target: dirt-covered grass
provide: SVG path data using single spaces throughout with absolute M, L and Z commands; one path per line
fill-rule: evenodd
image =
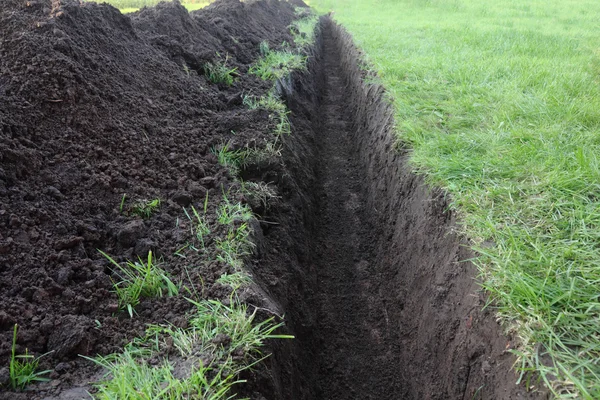
M 534 370 L 559 398 L 596 398 L 600 397 L 600 303 L 598 287 L 600 279 L 598 239 L 600 235 L 599 167 L 600 99 L 597 29 L 600 5 L 590 1 L 508 1 L 500 3 L 487 0 L 421 1 L 314 0 L 310 3 L 321 11 L 335 10 L 334 17 L 348 28 L 365 51 L 370 62 L 364 69 L 375 69 L 394 100 L 399 146 L 411 148 L 413 166 L 432 183 L 449 191 L 463 227 L 477 253 L 483 281 L 505 326 L 521 340 L 515 351 L 523 380 Z

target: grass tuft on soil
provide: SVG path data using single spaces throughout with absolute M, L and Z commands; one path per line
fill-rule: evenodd
M 13 337 L 11 351 L 11 356 L 9 364 L 9 384 L 12 389 L 17 390 L 23 390 L 31 383 L 49 381 L 50 379 L 44 376 L 49 374 L 52 370 L 47 370 L 39 371 L 39 363 L 40 359 L 43 355 L 39 357 L 30 354 L 26 348 L 25 354 L 18 355 L 16 353 L 18 326 L 16 323 L 13 329 Z
M 214 216 L 208 216 L 208 194 L 201 210 L 191 207 L 191 211 L 183 210 L 190 224 L 190 235 L 194 243 L 189 243 L 176 253 L 184 259 L 186 251 L 201 252 L 204 259 L 220 261 L 233 272 L 223 274 L 216 282 L 231 287 L 231 294 L 227 302 L 201 298 L 195 287 L 204 283 L 189 281 L 190 287 L 182 288 L 195 299 L 185 298 L 194 306 L 194 311 L 186 317 L 185 328 L 168 325 L 150 325 L 144 337 L 134 339 L 122 352 L 89 359 L 106 369 L 105 379 L 95 384 L 97 399 L 172 399 L 197 398 L 218 400 L 231 398 L 234 385 L 245 382 L 237 378 L 240 372 L 250 368 L 266 357 L 260 350 L 266 339 L 293 337 L 273 334 L 284 324 L 271 317 L 260 321 L 256 320 L 257 309 L 250 311 L 249 306 L 238 300 L 237 291 L 251 283 L 252 279 L 244 269 L 244 259 L 249 256 L 254 245 L 250 240 L 251 230 L 248 223 L 255 217 L 248 206 L 231 200 L 230 192 L 224 192 L 221 203 L 214 211 Z M 146 261 L 128 262 L 123 266 L 101 250 L 105 258 L 113 265 L 120 280 L 113 283 L 119 299 L 119 311 L 127 311 L 132 319 L 135 308 L 143 298 L 180 295 L 180 288 L 172 282 L 167 273 L 155 262 L 151 250 Z
M 120 311 L 126 310 L 132 319 L 135 307 L 139 304 L 141 298 L 163 297 L 163 295 L 174 296 L 179 293 L 179 288 L 173 282 L 166 272 L 156 262 L 153 258 L 152 251 L 149 251 L 146 262 L 139 258 L 137 262 L 128 261 L 124 267 L 117 262 L 106 253 L 99 251 L 112 265 L 116 267 L 113 271 L 118 277 L 118 281 L 113 281 L 114 290 L 118 298 Z
M 600 398 L 600 298 L 598 294 L 600 218 L 599 182 L 600 174 L 600 92 L 596 27 L 600 12 L 600 4 L 587 1 L 563 2 L 557 1 L 503 2 L 463 0 L 449 2 L 419 1 L 316 0 L 310 3 L 322 11 L 335 10 L 335 18 L 350 30 L 394 99 L 399 146 L 411 148 L 411 164 L 433 184 L 449 191 L 466 236 L 472 240 L 485 287 L 495 301 L 498 313 L 507 328 L 518 335 L 521 343 L 516 350 L 522 379 L 539 376 L 558 398 Z
M 267 95 L 257 98 L 253 96 L 249 95 L 244 96 L 243 103 L 245 105 L 250 109 L 261 109 L 269 112 L 269 119 L 276 121 L 276 126 L 273 133 L 277 136 L 284 134 L 289 134 L 291 131 L 291 127 L 288 116 L 289 115 L 289 111 L 283 100 L 278 97 L 272 89 Z
M 300 18 L 296 19 L 290 28 L 296 47 L 305 47 L 312 46 L 315 41 L 315 28 L 318 21 L 318 16 L 310 9 L 302 7 L 296 7 L 296 15 Z
M 103 357 L 98 357 L 92 360 L 107 370 L 106 379 L 94 385 L 98 390 L 96 399 L 173 399 L 194 398 L 216 400 L 232 398 L 235 384 L 245 382 L 237 378 L 240 372 L 250 368 L 264 357 L 260 350 L 266 339 L 281 338 L 290 338 L 290 336 L 273 334 L 283 323 L 275 323 L 272 318 L 259 322 L 255 321 L 256 311 L 249 313 L 248 306 L 238 301 L 234 293 L 228 306 L 219 301 L 209 300 L 191 301 L 196 308 L 189 320 L 189 326 L 184 329 L 169 325 L 154 325 L 149 327 L 144 338 L 137 339 L 125 347 L 124 352 Z
M 217 84 L 223 84 L 227 86 L 231 86 L 234 82 L 234 79 L 237 74 L 237 68 L 232 68 L 227 66 L 228 60 L 228 55 L 224 59 L 217 52 L 217 57 L 213 62 L 209 62 L 204 65 L 204 71 L 205 75 L 210 82 Z
M 280 50 L 275 50 L 269 49 L 268 45 L 261 44 L 261 53 L 263 53 L 263 57 L 262 57 L 250 67 L 249 72 L 259 77 L 264 80 L 275 80 L 280 79 L 287 75 L 294 70 L 302 70 L 306 68 L 306 56 L 303 56 L 287 46 Z

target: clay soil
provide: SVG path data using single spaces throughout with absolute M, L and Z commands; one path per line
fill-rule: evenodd
M 259 54 L 259 43 L 265 39 L 274 47 L 292 41 L 288 28 L 295 17 L 294 6 L 287 2 L 222 0 L 190 15 L 179 3 L 163 3 L 127 16 L 110 6 L 64 0 L 3 0 L 0 4 L 0 384 L 5 384 L 14 323 L 19 325 L 17 352 L 46 353 L 40 368 L 51 369 L 50 382 L 33 385 L 26 393 L 0 389 L 0 399 L 82 399 L 102 372 L 79 355 L 111 354 L 144 331 L 146 324 L 166 322 L 184 326 L 190 303 L 179 297 L 143 300 L 134 319 L 118 310 L 110 266 L 98 249 L 123 262 L 155 252 L 170 274 L 197 287 L 204 298 L 227 299 L 231 290 L 214 282 L 230 268 L 193 252 L 184 259 L 174 255 L 190 238 L 182 207 L 202 207 L 208 193 L 208 210 L 215 210 L 224 192 L 237 193 L 238 183 L 210 150 L 229 142 L 232 148 L 263 148 L 271 139 L 275 123 L 265 111 L 247 109 L 242 102 L 243 94 L 263 95 L 272 85 L 246 73 Z M 271 342 L 272 357 L 247 377 L 250 383 L 239 392 L 252 399 L 511 399 L 544 397 L 516 384 L 517 376 L 512 372 L 511 339 L 503 336 L 477 287 L 464 240 L 452 233 L 455 221 L 442 194 L 428 189 L 406 166 L 406 157 L 394 147 L 392 111 L 381 86 L 364 84 L 359 53 L 344 30 L 324 16 L 308 61 L 308 69 L 276 83 L 291 112 L 292 134 L 283 138 L 282 157 L 244 168 L 241 179 L 273 184 L 279 197 L 269 206 L 251 204 L 259 220 L 253 225 L 256 252 L 246 265 L 256 283 L 241 293 L 243 301 L 285 315 L 286 331 L 297 339 Z M 223 56 L 238 75 L 232 86 L 211 84 L 204 75 L 203 64 Z M 159 210 L 146 219 L 131 213 L 135 201 L 161 199 Z M 240 194 L 235 201 L 251 201 Z

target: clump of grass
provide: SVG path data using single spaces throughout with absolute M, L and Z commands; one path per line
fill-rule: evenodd
M 254 162 L 258 162 L 277 158 L 281 157 L 281 151 L 282 149 L 280 144 L 276 141 L 274 142 L 270 142 L 266 143 L 265 147 L 255 152 L 252 159 Z
M 216 154 L 219 164 L 229 169 L 230 174 L 234 176 L 238 175 L 240 167 L 245 166 L 250 154 L 249 149 L 243 149 L 231 150 L 231 142 L 229 141 L 223 145 L 211 148 L 211 153 Z
M 240 380 L 235 380 L 231 370 L 225 370 L 232 363 L 224 363 L 216 367 L 205 366 L 200 359 L 191 367 L 186 375 L 182 377 L 175 373 L 176 364 L 165 357 L 157 366 L 147 362 L 157 352 L 137 347 L 134 343 L 125 348 L 122 353 L 90 359 L 108 371 L 105 380 L 94 385 L 98 391 L 94 397 L 99 400 L 118 400 L 122 399 L 141 400 L 155 399 L 166 400 L 196 399 L 217 400 L 230 399 L 230 392 L 235 384 L 245 382 Z M 177 339 L 177 334 L 173 331 L 173 339 Z
M 183 329 L 169 325 L 165 326 L 153 325 L 148 330 L 146 338 L 137 340 L 126 346 L 122 353 L 92 359 L 108 371 L 105 380 L 95 385 L 98 390 L 97 398 L 106 400 L 127 399 L 143 400 L 152 399 L 164 399 L 175 400 L 191 398 L 216 400 L 229 399 L 235 396 L 232 392 L 235 385 L 245 381 L 238 379 L 239 374 L 264 357 L 260 350 L 265 340 L 275 338 L 292 338 L 287 335 L 278 335 L 273 332 L 283 325 L 271 318 L 259 323 L 255 323 L 256 310 L 250 314 L 247 306 L 239 303 L 233 296 L 229 306 L 214 300 L 191 301 L 197 309 L 189 322 L 189 328 Z M 175 361 L 169 360 L 164 355 L 172 346 L 180 353 Z M 160 360 L 149 364 L 149 359 Z M 243 357 L 233 357 L 234 353 Z
M 218 260 L 230 266 L 237 271 L 241 271 L 243 264 L 243 257 L 249 254 L 254 245 L 249 239 L 251 232 L 248 222 L 253 218 L 253 214 L 248 205 L 237 203 L 233 203 L 228 199 L 227 194 L 224 194 L 223 201 L 217 210 L 217 220 L 219 224 L 227 227 L 227 232 L 225 236 L 217 238 L 215 246 L 218 251 L 217 260 Z
M 296 53 L 291 50 L 286 48 L 278 51 L 270 50 L 251 66 L 249 70 L 250 73 L 258 76 L 264 80 L 275 80 L 284 77 L 294 70 L 302 70 L 306 68 L 306 57 Z M 262 45 L 260 50 L 263 51 Z
M 224 194 L 224 200 L 219 207 L 217 211 L 217 220 L 219 224 L 224 225 L 232 225 L 236 222 L 246 222 L 250 221 L 253 217 L 252 212 L 248 206 L 240 203 L 232 203 Z
M 151 200 L 141 200 L 135 203 L 131 207 L 131 213 L 132 213 L 146 219 L 150 217 L 153 213 L 157 211 L 161 203 L 160 199 L 155 199 Z M 123 196 L 121 207 L 122 207 L 125 197 Z
M 254 245 L 249 239 L 251 231 L 247 223 L 245 222 L 236 227 L 231 227 L 229 228 L 225 237 L 216 239 L 216 247 L 219 252 L 216 259 L 230 266 L 236 271 L 241 271 L 243 266 L 243 257 L 248 256 Z
M 210 332 L 210 336 L 206 336 L 202 341 L 213 352 L 217 352 L 223 347 L 214 341 L 214 337 L 221 335 L 228 335 L 229 341 L 226 351 L 231 352 L 240 351 L 247 356 L 262 356 L 260 349 L 266 339 L 282 338 L 288 339 L 293 337 L 288 335 L 277 335 L 273 333 L 284 324 L 276 323 L 274 316 L 259 323 L 255 323 L 256 309 L 250 314 L 247 305 L 239 302 L 234 296 L 230 300 L 230 305 L 226 305 L 219 301 L 211 300 L 191 301 L 197 308 L 196 314 L 190 321 L 191 328 L 201 332 Z
M 243 97 L 243 104 L 252 110 L 257 109 L 262 109 L 276 113 L 281 113 L 288 114 L 288 109 L 283 100 L 276 95 L 272 89 L 268 94 L 264 96 L 258 97 L 247 95 Z
M 280 98 L 271 90 L 266 96 L 262 96 L 258 98 L 248 95 L 243 97 L 243 104 L 247 106 L 250 109 L 263 109 L 270 112 L 269 119 L 278 121 L 274 133 L 278 136 L 285 134 L 289 134 L 291 131 L 291 127 L 288 116 L 289 114 L 289 110 L 281 98 Z
M 121 265 L 104 252 L 99 252 L 112 263 L 116 267 L 113 271 L 119 276 L 120 281 L 114 282 L 114 289 L 119 301 L 119 309 L 122 311 L 127 310 L 131 318 L 133 317 L 134 309 L 139 303 L 141 298 L 161 297 L 164 295 L 172 296 L 177 295 L 179 291 L 178 287 L 174 284 L 165 271 L 154 262 L 152 252 L 149 252 L 145 263 L 140 257 L 137 262 L 128 261 L 125 267 Z
M 208 192 L 205 198 L 202 216 L 192 205 L 192 212 L 194 217 L 193 219 L 184 207 L 184 212 L 186 216 L 192 225 L 191 228 L 191 232 L 197 239 L 200 243 L 203 250 L 206 250 L 206 246 L 205 239 L 211 232 L 210 225 L 206 217 L 207 210 L 208 204 Z
M 35 357 L 26 350 L 24 355 L 16 355 L 16 344 L 18 327 L 15 323 L 13 331 L 13 337 L 10 362 L 9 363 L 9 380 L 11 388 L 15 390 L 23 390 L 28 385 L 33 382 L 43 382 L 51 380 L 43 376 L 51 372 L 51 370 L 38 371 L 39 363 L 41 357 Z
M 231 68 L 227 66 L 228 56 L 225 57 L 225 59 L 221 59 L 219 54 L 217 52 L 217 58 L 215 61 L 206 63 L 203 68 L 205 75 L 210 82 L 217 84 L 224 84 L 230 87 L 233 83 L 236 75 L 237 68 Z
M 290 31 L 292 34 L 295 45 L 300 48 L 312 46 L 315 41 L 315 28 L 318 21 L 318 17 L 312 13 L 301 10 L 296 14 L 302 17 L 296 20 L 295 20 L 290 27 Z
M 268 42 L 266 41 L 262 41 L 259 45 L 259 49 L 260 55 L 264 57 L 265 56 L 270 52 L 270 46 Z
M 257 182 L 241 181 L 241 191 L 249 200 L 249 202 L 256 202 L 262 205 L 264 209 L 268 209 L 271 201 L 275 199 L 279 198 L 275 188 L 267 183 L 263 182 Z
M 249 285 L 252 281 L 251 277 L 247 273 L 243 272 L 236 272 L 232 274 L 223 274 L 216 282 L 221 284 L 230 286 L 233 290 L 237 290 L 242 287 Z

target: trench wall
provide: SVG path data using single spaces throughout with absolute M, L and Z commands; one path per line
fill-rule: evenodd
M 515 384 L 518 378 L 511 369 L 515 359 L 507 350 L 511 347 L 511 339 L 503 335 L 491 311 L 481 311 L 486 301 L 475 279 L 477 271 L 468 260 L 472 256 L 464 240 L 454 233 L 455 219 L 442 192 L 427 187 L 422 178 L 411 172 L 405 151 L 397 150 L 393 106 L 386 98 L 383 86 L 363 82 L 367 72 L 361 66 L 361 56 L 348 33 L 326 16 L 320 22 L 314 52 L 310 58 L 308 73 L 294 73 L 288 80 L 280 81 L 278 87 L 292 112 L 293 133 L 284 140 L 284 165 L 277 178 L 284 201 L 272 217 L 282 225 L 264 232 L 261 249 L 262 267 L 255 272 L 264 288 L 285 312 L 288 328 L 297 338 L 292 342 L 276 343 L 271 366 L 279 397 L 287 399 L 316 399 L 320 390 L 313 385 L 317 377 L 318 343 L 326 338 L 319 337 L 315 296 L 315 278 L 314 263 L 311 259 L 312 233 L 319 222 L 313 218 L 319 200 L 314 197 L 315 167 L 319 161 L 314 146 L 314 137 L 319 134 L 324 69 L 322 64 L 323 36 L 332 35 L 339 50 L 345 88 L 352 105 L 352 139 L 366 175 L 367 206 L 372 212 L 377 260 L 371 271 L 379 283 L 373 292 L 384 304 L 381 316 L 385 323 L 384 339 L 389 345 L 390 368 L 394 370 L 391 385 L 403 388 L 394 398 L 419 399 L 515 399 L 544 397 Z

